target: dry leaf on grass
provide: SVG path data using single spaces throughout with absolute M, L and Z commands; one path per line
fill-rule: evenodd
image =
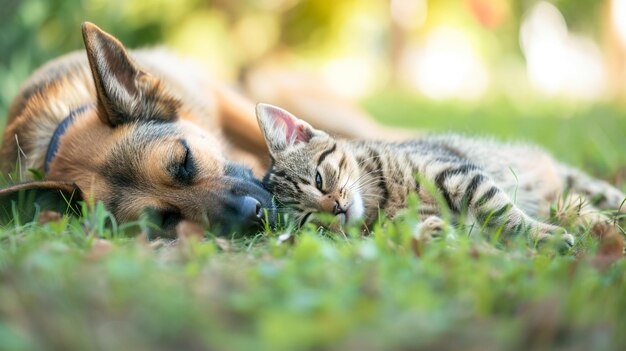
M 178 239 L 186 239 L 192 237 L 192 236 L 200 239 L 204 238 L 204 228 L 200 225 L 194 222 L 184 220 L 177 224 L 175 229 Z
M 39 224 L 43 224 L 51 222 L 55 222 L 60 221 L 61 217 L 62 217 L 60 213 L 59 212 L 51 211 L 44 211 L 39 214 L 38 218 L 38 222 Z
M 89 260 L 95 261 L 99 260 L 105 256 L 110 253 L 113 248 L 113 244 L 109 241 L 104 239 L 97 238 L 93 240 L 91 249 L 85 254 L 85 258 Z
M 215 242 L 218 247 L 222 250 L 226 252 L 230 251 L 231 248 L 230 241 L 226 239 L 222 238 L 215 238 Z
M 597 268 L 601 270 L 607 269 L 614 262 L 624 257 L 624 240 L 623 235 L 619 232 L 615 226 L 610 223 L 604 222 L 594 224 L 591 230 L 591 234 L 599 241 L 599 247 L 597 253 L 592 259 L 592 264 Z

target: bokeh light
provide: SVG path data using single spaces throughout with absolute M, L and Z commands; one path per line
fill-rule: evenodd
M 444 27 L 438 27 L 428 34 L 424 45 L 414 48 L 408 52 L 404 62 L 409 78 L 409 82 L 420 92 L 429 98 L 437 100 L 451 98 L 470 99 L 478 99 L 483 95 L 488 86 L 488 73 L 483 60 L 476 51 L 463 31 L 454 28 Z
M 426 100 L 472 103 L 488 100 L 507 99 L 519 105 L 528 105 L 529 99 L 567 103 L 577 101 L 576 106 L 592 105 L 598 102 L 626 102 L 626 14 L 626 0 L 602 0 L 589 2 L 498 0 L 375 0 L 369 1 L 347 0 L 331 4 L 323 0 L 256 0 L 243 2 L 190 0 L 148 2 L 137 0 L 11 0 L 0 17 L 0 46 L 0 77 L 4 83 L 0 91 L 0 108 L 5 111 L 20 85 L 34 68 L 60 54 L 82 48 L 80 22 L 90 20 L 118 37 L 129 47 L 165 45 L 184 55 L 196 58 L 215 78 L 235 84 L 247 73 L 267 67 L 281 67 L 282 74 L 271 79 L 284 79 L 288 71 L 305 71 L 331 92 L 346 99 L 360 100 L 388 90 L 404 91 Z
M 620 39 L 622 44 L 626 45 L 626 0 L 612 0 L 612 8 L 611 17 L 613 24 Z
M 606 84 L 606 79 L 602 55 L 599 48 L 590 38 L 580 35 L 573 34 L 569 32 L 564 18 L 556 7 L 546 2 L 540 2 L 530 10 L 523 20 L 520 32 L 520 41 L 527 63 L 528 78 L 532 87 L 544 94 L 552 96 L 561 94 L 572 98 L 593 100 L 602 97 L 605 92 Z

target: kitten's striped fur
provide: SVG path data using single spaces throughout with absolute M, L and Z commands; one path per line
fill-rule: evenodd
M 420 200 L 419 214 L 423 218 L 441 213 L 436 197 L 429 190 L 434 186 L 453 214 L 467 213 L 480 224 L 503 229 L 504 233 L 525 232 L 534 240 L 548 239 L 553 233 L 566 232 L 558 227 L 535 219 L 548 215 L 550 204 L 556 201 L 559 195 L 569 190 L 571 199 L 578 195 L 601 198 L 598 207 L 616 210 L 626 196 L 621 191 L 602 181 L 594 179 L 581 172 L 559 163 L 538 147 L 518 144 L 505 144 L 490 140 L 468 138 L 452 134 L 431 136 L 400 143 L 368 141 L 352 141 L 336 139 L 298 119 L 285 110 L 270 105 L 258 104 L 257 117 L 269 148 L 273 165 L 263 181 L 279 203 L 296 211 L 302 224 L 313 214 L 323 212 L 334 214 L 349 222 L 362 219 L 367 226 L 375 221 L 380 209 L 390 218 L 407 205 L 407 198 L 410 193 L 417 193 Z M 607 220 L 594 209 L 587 205 L 581 216 L 593 222 Z M 563 239 L 571 246 L 574 238 L 569 234 L 562 234 Z

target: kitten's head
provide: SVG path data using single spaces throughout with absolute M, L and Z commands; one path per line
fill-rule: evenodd
M 323 131 L 315 129 L 310 125 L 282 109 L 271 105 L 258 104 L 256 110 L 258 122 L 266 141 L 272 160 L 272 166 L 264 179 L 264 184 L 273 194 L 279 206 L 285 206 L 296 212 L 300 226 L 317 213 L 327 213 L 337 216 L 343 223 L 357 221 L 363 217 L 364 207 L 358 184 L 360 173 L 356 160 L 345 147 L 345 143 L 332 137 Z

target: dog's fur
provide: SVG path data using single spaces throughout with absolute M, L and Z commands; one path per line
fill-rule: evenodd
M 76 114 L 74 121 L 60 137 L 56 155 L 50 162 L 44 180 L 18 184 L 0 191 L 4 205 L 14 200 L 18 191 L 31 190 L 58 193 L 64 198 L 101 200 L 119 221 L 134 220 L 144 213 L 153 213 L 158 224 L 170 228 L 182 220 L 220 225 L 224 230 L 234 230 L 233 223 L 247 223 L 250 207 L 259 216 L 259 206 L 272 210 L 271 197 L 249 170 L 230 161 L 244 158 L 261 172 L 266 159 L 264 142 L 255 121 L 253 105 L 225 86 L 213 82 L 192 62 L 186 61 L 164 50 L 127 51 L 119 41 L 92 24 L 84 23 L 82 29 L 86 51 L 69 54 L 43 66 L 26 82 L 11 106 L 0 152 L 1 168 L 4 174 L 12 172 L 21 180 L 29 179 L 32 171 L 44 172 L 48 147 L 57 127 L 71 113 Z

